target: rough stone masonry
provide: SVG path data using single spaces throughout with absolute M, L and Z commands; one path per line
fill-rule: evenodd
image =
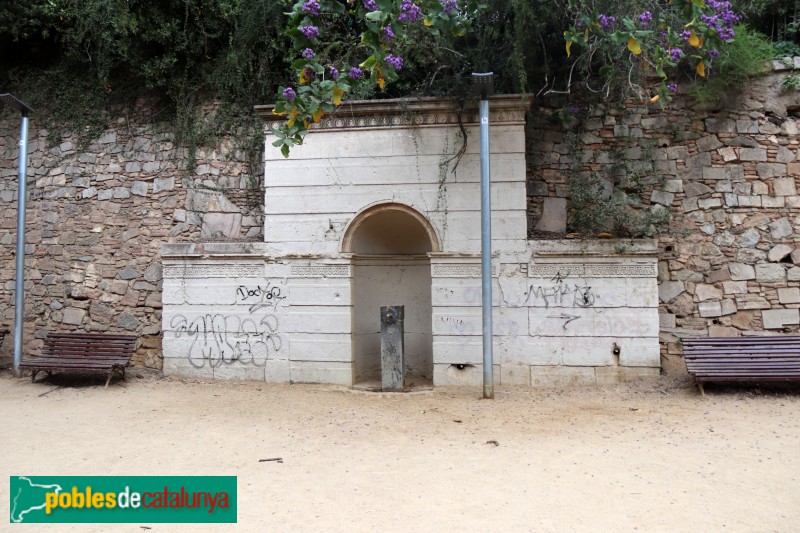
M 640 174 L 658 177 L 640 205 L 645 209 L 660 205 L 673 209 L 672 234 L 659 235 L 660 251 L 658 268 L 663 365 L 669 369 L 680 368 L 681 336 L 776 334 L 800 330 L 800 247 L 796 230 L 800 221 L 800 196 L 797 192 L 800 92 L 782 90 L 782 80 L 800 65 L 800 59 L 775 62 L 774 71 L 746 87 L 736 108 L 706 113 L 692 110 L 681 100 L 666 110 L 632 105 L 622 110 L 593 108 L 576 149 L 565 143 L 565 130 L 549 120 L 547 107 L 531 114 L 526 141 L 528 172 L 528 225 L 532 229 L 563 231 L 567 218 L 567 177 L 576 157 L 584 168 L 616 180 L 620 160 Z M 26 351 L 37 353 L 46 330 L 126 331 L 138 333 L 142 340 L 134 362 L 152 367 L 161 367 L 161 247 L 163 243 L 263 239 L 261 216 L 262 189 L 251 184 L 260 171 L 248 168 L 229 140 L 199 151 L 195 168 L 189 170 L 186 150 L 176 146 L 172 134 L 152 119 L 141 102 L 135 120 L 117 120 L 97 139 L 82 147 L 74 135 L 50 145 L 44 117 L 31 116 L 28 223 L 26 250 Z M 0 125 L 0 328 L 12 329 L 16 221 L 18 116 L 5 110 Z M 3 349 L 7 355 L 12 337 L 7 334 Z

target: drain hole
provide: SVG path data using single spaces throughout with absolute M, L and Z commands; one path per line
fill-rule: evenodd
M 459 370 L 463 370 L 468 367 L 474 367 L 474 365 L 472 364 L 461 363 L 459 364 L 452 364 L 449 366 L 457 368 Z

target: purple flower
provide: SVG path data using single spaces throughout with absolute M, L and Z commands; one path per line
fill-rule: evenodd
M 440 0 L 440 2 L 443 7 L 443 12 L 448 15 L 459 9 L 457 0 Z
M 290 87 L 286 87 L 283 91 L 283 97 L 287 99 L 288 101 L 292 101 L 295 99 L 296 95 L 295 91 Z
M 311 15 L 315 15 L 315 16 L 319 14 L 320 5 L 317 0 L 308 0 L 303 4 L 302 11 Z
M 580 108 L 576 105 L 574 104 L 570 104 L 567 109 L 568 113 L 572 115 L 576 115 L 580 112 Z
M 678 91 L 678 86 L 676 83 L 672 82 L 670 84 L 669 82 L 666 86 L 669 91 L 674 94 L 675 93 Z
M 398 15 L 397 20 L 402 23 L 413 23 L 422 18 L 422 10 L 411 0 L 402 0 L 401 5 L 401 13 Z
M 376 4 L 376 0 L 363 0 L 363 4 L 365 8 L 366 9 L 370 12 L 378 11 L 379 9 Z
M 387 42 L 391 42 L 395 37 L 395 35 L 391 27 L 387 26 L 383 28 L 384 36 L 383 35 L 383 40 Z
M 701 21 L 718 34 L 721 40 L 727 41 L 734 37 L 736 32 L 732 28 L 741 21 L 741 17 L 732 10 L 731 3 L 727 1 L 720 1 L 710 0 L 706 3 L 713 8 L 715 12 L 713 15 L 703 15 L 700 17 Z
M 311 41 L 320 36 L 319 28 L 316 26 L 301 26 L 300 31 Z
M 331 79 L 336 80 L 340 77 L 340 73 L 339 72 L 335 67 L 331 66 L 329 69 Z
M 612 16 L 608 16 L 604 14 L 598 14 L 598 21 L 600 25 L 603 30 L 607 31 L 611 29 L 615 26 L 616 22 L 616 17 Z
M 308 48 L 306 48 L 302 53 L 302 57 L 308 60 L 314 59 L 315 55 L 312 49 Z
M 639 16 L 639 20 L 641 24 L 643 27 L 647 27 L 652 20 L 652 13 L 649 11 L 643 11 Z
M 674 61 L 679 61 L 682 56 L 684 55 L 683 51 L 679 48 L 673 48 L 675 49 L 667 50 L 668 55 L 670 55 L 671 59 Z
M 714 49 L 712 49 L 708 51 L 710 58 L 713 59 L 717 58 L 720 54 L 720 52 Z
M 692 33 L 690 30 L 683 30 L 685 31 L 681 32 L 680 36 L 683 40 L 688 42 L 691 37 Z
M 304 69 L 303 74 L 304 78 L 308 81 L 313 81 L 316 77 L 316 73 L 311 68 L 308 68 Z
M 351 67 L 348 73 L 348 77 L 354 80 L 357 80 L 361 78 L 362 74 L 362 69 L 361 69 L 357 67 Z
M 400 71 L 403 67 L 404 62 L 402 57 L 393 55 L 394 54 L 388 54 L 385 58 L 385 62 L 391 66 L 392 66 L 395 71 Z

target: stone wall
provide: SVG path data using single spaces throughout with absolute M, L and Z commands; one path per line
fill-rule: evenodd
M 800 246 L 797 231 L 800 215 L 798 140 L 800 92 L 781 90 L 782 81 L 791 71 L 785 62 L 776 62 L 774 73 L 754 81 L 731 110 L 710 112 L 694 111 L 682 95 L 668 108 L 630 106 L 624 110 L 585 108 L 576 144 L 567 143 L 568 129 L 554 119 L 555 108 L 540 107 L 529 115 L 526 144 L 529 230 L 564 231 L 567 221 L 568 178 L 577 163 L 580 172 L 594 171 L 607 180 L 623 184 L 632 172 L 646 177 L 652 185 L 637 207 L 644 209 L 670 208 L 674 215 L 669 232 L 658 235 L 660 244 L 659 279 L 662 363 L 668 370 L 681 368 L 681 336 L 774 334 L 800 331 Z M 245 240 L 264 242 L 263 194 L 259 169 L 251 171 L 229 138 L 217 148 L 198 151 L 196 167 L 188 169 L 188 157 L 165 126 L 157 125 L 141 105 L 134 120 L 121 119 L 85 147 L 74 135 L 49 144 L 43 117 L 34 113 L 31 119 L 26 271 L 26 351 L 36 353 L 47 330 L 129 331 L 139 334 L 142 342 L 135 359 L 138 364 L 161 367 L 161 253 L 162 243 Z M 18 116 L 5 109 L 0 122 L 0 329 L 12 329 L 16 222 Z M 469 153 L 461 162 L 462 168 L 476 165 L 475 156 Z M 2 354 L 8 356 L 12 338 L 8 334 Z M 331 221 L 327 228 L 341 231 L 344 227 Z M 384 168 L 373 172 L 391 178 Z
M 642 210 L 670 208 L 674 215 L 669 230 L 658 235 L 660 244 L 659 281 L 662 364 L 667 370 L 680 370 L 682 364 L 680 338 L 687 336 L 731 336 L 776 334 L 800 331 L 800 233 L 800 198 L 796 184 L 800 171 L 798 144 L 800 92 L 781 87 L 793 62 L 775 62 L 774 73 L 754 81 L 741 96 L 735 108 L 711 113 L 692 110 L 688 97 L 681 97 L 665 111 L 655 105 L 617 110 L 598 108 L 578 111 L 585 114 L 581 127 L 571 130 L 555 119 L 556 109 L 543 109 L 529 131 L 528 151 L 530 228 L 564 232 L 567 222 L 568 177 L 574 172 L 593 173 L 622 188 L 631 175 L 640 175 L 650 186 L 635 207 Z M 576 135 L 572 144 L 567 143 L 572 130 Z
M 68 136 L 50 145 L 43 118 L 34 112 L 30 121 L 26 252 L 25 353 L 37 353 L 41 348 L 41 339 L 47 331 L 101 331 L 134 332 L 141 338 L 134 362 L 148 366 L 161 367 L 161 346 L 162 270 L 160 257 L 161 243 L 210 239 L 262 239 L 260 170 L 252 173 L 228 139 L 216 149 L 199 149 L 196 168 L 188 169 L 187 150 L 178 147 L 166 125 L 156 124 L 141 105 L 136 120 L 119 119 L 106 132 L 83 147 L 76 136 Z M 0 118 L 0 301 L 0 329 L 13 329 L 18 166 L 19 116 L 6 110 Z M 2 354 L 7 358 L 12 345 L 9 334 Z

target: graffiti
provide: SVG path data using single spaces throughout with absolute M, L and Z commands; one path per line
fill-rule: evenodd
M 273 286 L 267 281 L 267 285 L 263 287 L 259 285 L 252 287 L 241 285 L 236 289 L 237 302 L 255 302 L 270 304 L 269 307 L 276 308 L 280 302 L 287 297 L 283 296 L 281 288 L 277 286 Z
M 244 364 L 264 367 L 271 353 L 278 352 L 282 349 L 282 339 L 278 332 L 279 328 L 278 318 L 273 314 L 266 312 L 259 317 L 226 316 L 222 314 L 207 314 L 191 319 L 183 315 L 174 316 L 170 322 L 170 326 L 176 333 L 176 339 L 186 334 L 192 341 L 187 354 L 190 364 L 197 368 L 202 368 L 207 364 L 213 368 L 217 368 L 224 364 L 230 364 L 237 362 Z M 270 307 L 269 303 L 257 303 L 249 308 L 251 315 Z
M 449 317 L 440 317 L 440 319 L 447 328 L 449 332 L 459 335 L 467 335 L 473 333 L 473 325 L 464 321 L 460 319 Z
M 567 330 L 569 323 L 579 318 L 579 315 L 571 315 L 564 313 L 559 314 L 561 315 L 547 315 L 547 318 L 554 318 L 566 320 L 565 321 L 562 326 L 563 330 Z
M 594 306 L 596 299 L 596 295 L 592 291 L 592 287 L 588 286 L 581 286 L 576 284 L 571 287 L 559 281 L 555 286 L 548 287 L 540 286 L 530 286 L 527 294 L 526 303 L 530 303 L 532 298 L 534 307 L 538 301 L 543 301 L 546 309 L 551 306 L 558 307 L 580 307 L 584 308 Z
M 591 287 L 587 286 L 582 287 L 575 285 L 574 289 L 575 289 L 574 305 L 578 307 L 590 307 L 594 305 L 595 299 L 595 295 L 591 291 Z
M 467 321 L 451 317 L 440 317 L 441 322 L 446 326 L 449 334 L 460 335 L 478 335 L 482 330 L 482 326 L 477 325 L 472 321 Z M 523 333 L 519 323 L 514 320 L 499 320 L 493 322 L 492 326 L 493 334 L 500 336 L 510 336 L 515 337 Z

